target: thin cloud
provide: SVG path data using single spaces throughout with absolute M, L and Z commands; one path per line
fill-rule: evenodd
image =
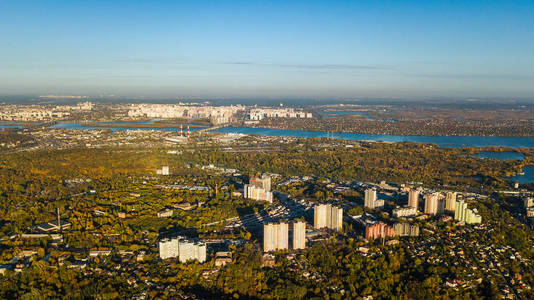
M 249 65 L 254 66 L 277 67 L 287 68 L 304 69 L 329 70 L 389 70 L 389 68 L 383 66 L 375 65 L 365 65 L 343 64 L 278 64 L 262 63 L 255 62 L 237 61 L 234 62 L 229 62 L 223 63 L 229 65 Z
M 321 69 L 342 70 L 384 70 L 384 67 L 376 66 L 362 65 L 340 64 L 279 64 L 276 66 L 292 68 L 309 69 Z
M 228 62 L 223 64 L 234 65 L 260 65 L 260 64 L 249 62 L 242 62 L 239 61 L 235 62 Z
M 124 78 L 129 79 L 134 79 L 139 78 L 143 79 L 148 78 L 158 78 L 158 76 L 148 75 L 104 75 L 103 77 L 109 78 L 113 78 L 124 79 Z
M 124 74 L 124 75 L 119 74 L 117 75 L 105 75 L 101 77 L 123 79 L 156 79 L 177 78 L 206 78 L 211 77 L 208 75 L 197 75 L 183 74 L 161 75 L 151 75 L 137 74 L 139 75 L 131 74 L 133 75 L 128 74 Z
M 182 62 L 176 59 L 162 58 L 116 58 L 118 59 L 113 59 L 112 62 L 117 63 L 127 63 L 146 64 L 151 64 L 172 63 L 182 63 Z
M 411 74 L 407 74 L 405 75 L 416 77 L 428 78 L 447 79 L 493 79 L 514 80 L 529 80 L 534 79 L 534 74 L 491 74 L 469 73 L 443 74 L 431 73 L 413 73 Z

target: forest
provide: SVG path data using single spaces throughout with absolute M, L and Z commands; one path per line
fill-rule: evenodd
M 523 165 L 532 163 L 532 153 L 526 149 L 514 149 L 528 156 L 524 161 L 502 161 L 472 157 L 479 149 L 449 149 L 408 143 L 392 144 L 363 142 L 352 148 L 322 140 L 304 139 L 280 145 L 279 152 L 228 152 L 218 145 L 152 148 L 121 147 L 94 149 L 72 149 L 9 153 L 0 157 L 0 263 L 9 263 L 21 250 L 34 249 L 38 252 L 32 263 L 19 274 L 11 271 L 0 276 L 0 298 L 38 299 L 42 298 L 97 299 L 131 298 L 145 295 L 149 298 L 187 297 L 243 299 L 347 299 L 370 295 L 377 299 L 480 299 L 497 298 L 500 293 L 487 277 L 480 282 L 468 277 L 473 265 L 478 266 L 477 276 L 484 277 L 478 253 L 473 252 L 474 242 L 480 247 L 504 246 L 512 247 L 503 254 L 500 269 L 532 286 L 534 282 L 532 266 L 507 258 L 518 253 L 525 259 L 534 259 L 532 232 L 516 216 L 521 200 L 499 194 L 498 190 L 510 188 L 510 183 L 502 178 L 519 171 Z M 326 179 L 341 182 L 386 180 L 393 183 L 420 182 L 429 187 L 484 191 L 493 196 L 475 205 L 490 230 L 477 230 L 470 227 L 462 228 L 437 218 L 417 223 L 431 231 L 417 238 L 401 238 L 397 246 L 384 246 L 378 241 L 371 243 L 371 255 L 362 255 L 358 249 L 367 244 L 358 238 L 362 231 L 345 222 L 343 231 L 333 235 L 324 242 L 312 244 L 308 249 L 292 253 L 278 252 L 273 267 L 265 267 L 257 238 L 242 230 L 224 231 L 224 223 L 210 227 L 203 224 L 237 216 L 240 209 L 255 211 L 265 209 L 268 204 L 249 201 L 233 195 L 247 177 L 260 172 L 277 173 L 283 177 L 313 175 L 316 184 L 287 186 L 282 191 L 322 202 L 337 196 L 341 202 L 362 205 L 361 193 L 333 194 L 322 182 Z M 214 262 L 179 264 L 175 261 L 162 261 L 157 258 L 157 240 L 167 232 L 181 232 L 204 238 L 228 238 L 249 241 L 243 245 L 231 245 L 229 249 L 234 254 L 232 264 L 215 268 Z M 62 217 L 73 225 L 63 233 L 63 240 L 57 248 L 49 239 L 27 240 L 16 238 L 17 234 L 29 232 L 37 224 L 54 220 L 58 207 Z M 238 169 L 244 175 L 235 177 L 200 167 L 208 165 Z M 110 256 L 84 260 L 91 249 L 113 249 Z M 157 176 L 155 170 L 163 165 L 169 165 L 172 176 Z M 158 218 L 156 213 L 169 207 L 175 211 L 172 218 Z M 459 246 L 465 254 L 464 262 L 448 253 Z M 194 191 L 165 186 L 205 186 L 208 190 Z M 120 252 L 147 253 L 140 262 L 132 255 L 125 255 Z M 187 211 L 173 207 L 188 202 L 193 208 Z M 465 287 L 451 289 L 449 282 L 464 282 Z M 76 263 L 88 264 L 84 272 L 75 268 Z M 363 212 L 360 205 L 347 212 L 355 214 Z M 500 274 L 489 274 L 491 280 L 502 281 Z M 441 262 L 436 262 L 434 253 L 444 257 Z M 534 297 L 530 291 L 524 291 L 525 298 Z M 419 246 L 427 249 L 422 257 Z M 510 149 L 488 149 L 501 151 Z

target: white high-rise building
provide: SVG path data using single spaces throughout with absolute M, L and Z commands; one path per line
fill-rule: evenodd
M 408 223 L 397 223 L 393 225 L 394 234 L 397 236 L 419 236 L 419 227 L 415 225 L 411 225 Z
M 430 194 L 426 194 L 424 197 L 425 201 L 425 205 L 424 212 L 426 214 L 436 215 L 438 212 L 438 203 L 439 193 L 432 193 Z
M 393 216 L 397 218 L 400 217 L 408 217 L 415 216 L 417 213 L 417 209 L 413 207 L 409 206 L 405 207 L 402 207 L 393 209 L 392 214 L 393 212 Z
M 254 185 L 246 184 L 244 186 L 244 197 L 247 199 L 252 199 L 260 201 L 266 201 L 272 203 L 273 199 L 273 193 L 262 188 L 260 188 Z
M 277 230 L 275 228 L 275 224 L 271 223 L 267 223 L 269 224 L 264 224 L 263 229 L 263 251 L 266 252 L 272 251 L 276 249 L 277 234 Z
M 377 198 L 377 193 L 376 189 L 366 189 L 365 192 L 364 202 L 364 206 L 369 208 L 373 209 L 375 208 L 374 204 Z
M 196 242 L 182 238 L 176 238 L 168 239 L 169 238 L 159 241 L 159 253 L 161 259 L 174 258 L 178 257 L 178 258 L 181 263 L 185 263 L 189 260 L 196 260 L 202 263 L 206 261 L 206 250 L 207 252 L 206 244 L 201 242 Z
M 364 206 L 371 209 L 379 208 L 384 206 L 384 200 L 378 200 L 377 197 L 377 193 L 376 189 L 372 188 L 373 189 L 366 189 L 365 192 L 364 202 Z
M 439 214 L 443 214 L 445 212 L 446 206 L 446 200 L 443 196 L 442 194 L 438 193 L 438 208 L 437 213 Z
M 458 200 L 460 201 L 456 201 L 455 210 L 455 214 L 454 219 L 461 222 L 465 222 L 467 224 L 480 224 L 482 220 L 481 216 L 477 214 L 471 209 L 467 208 L 467 203 L 462 200 Z
M 336 230 L 340 231 L 342 228 L 343 216 L 343 212 L 342 208 L 335 207 L 329 204 L 322 204 L 314 207 L 314 228 L 320 229 L 321 228 L 327 228 Z
M 455 192 L 450 191 L 446 193 L 446 206 L 445 210 L 450 212 L 454 212 L 455 210 L 456 201 L 457 197 L 457 193 Z
M 288 223 L 282 222 L 281 222 L 277 225 L 279 226 L 278 230 L 278 234 L 277 239 L 278 237 L 277 244 L 277 248 L 280 249 L 288 249 L 289 247 L 289 237 L 288 233 L 289 231 L 289 227 Z
M 169 166 L 162 166 L 162 175 L 169 175 Z
M 179 261 L 183 263 L 187 262 L 189 260 L 197 260 L 202 263 L 206 260 L 206 244 L 203 243 L 184 240 L 180 240 L 178 244 L 179 252 Z
M 326 227 L 327 212 L 327 205 L 316 205 L 314 208 L 314 228 L 318 229 Z
M 534 197 L 524 197 L 523 201 L 524 205 L 525 208 L 528 209 L 534 207 Z
M 159 241 L 159 255 L 161 259 L 165 259 L 170 258 L 177 257 L 179 256 L 178 245 L 178 239 L 164 239 Z
M 271 177 L 265 174 L 262 174 L 261 177 L 254 177 L 249 180 L 249 185 L 258 187 L 259 188 L 263 189 L 266 191 L 271 191 Z
M 416 209 L 414 210 L 418 210 L 419 196 L 419 191 L 413 189 L 409 191 L 408 200 L 408 206 L 409 206 Z
M 170 175 L 169 168 L 169 166 L 162 166 L 162 168 L 161 169 L 157 169 L 156 172 L 158 175 L 162 175 L 166 176 Z
M 274 251 L 279 250 L 288 249 L 288 223 L 282 222 L 280 223 L 272 223 L 264 224 L 264 242 L 263 244 L 264 248 L 264 252 Z
M 342 230 L 343 216 L 343 212 L 342 208 L 332 207 L 331 210 L 331 223 L 326 225 L 331 225 L 328 227 L 337 231 L 341 231 Z
M 293 222 L 293 241 L 292 245 L 293 249 L 304 249 L 306 246 L 306 223 L 303 221 L 295 221 L 297 222 Z
M 523 200 L 525 210 L 528 218 L 534 218 L 534 197 L 525 197 Z

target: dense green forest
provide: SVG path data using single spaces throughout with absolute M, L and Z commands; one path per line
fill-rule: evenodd
M 498 194 L 497 190 L 509 188 L 510 183 L 502 178 L 520 170 L 523 165 L 532 163 L 531 156 L 522 161 L 501 161 L 475 158 L 471 155 L 479 150 L 437 148 L 433 145 L 364 143 L 352 148 L 322 140 L 309 139 L 280 145 L 280 152 L 230 152 L 216 145 L 173 148 L 179 154 L 168 154 L 169 147 L 151 149 L 130 147 L 57 150 L 10 153 L 0 156 L 0 263 L 8 263 L 23 249 L 34 249 L 38 253 L 31 265 L 19 274 L 11 271 L 0 276 L 0 297 L 28 299 L 53 298 L 80 299 L 109 299 L 145 296 L 150 299 L 189 296 L 204 298 L 287 299 L 309 298 L 322 299 L 347 299 L 371 296 L 376 299 L 497 299 L 501 293 L 495 285 L 510 277 L 534 286 L 532 265 L 510 257 L 520 255 L 521 259 L 534 260 L 533 233 L 515 215 L 521 204 L 519 199 Z M 335 195 L 322 183 L 325 178 L 340 182 L 384 180 L 397 183 L 419 181 L 430 187 L 483 190 L 494 196 L 473 204 L 483 218 L 485 228 L 462 227 L 436 218 L 416 223 L 426 229 L 420 237 L 399 239 L 399 245 L 387 246 L 373 240 L 370 245 L 360 239 L 361 231 L 356 225 L 345 222 L 343 231 L 329 236 L 325 241 L 298 252 L 278 252 L 273 267 L 265 267 L 258 238 L 243 230 L 224 230 L 224 223 L 206 228 L 204 224 L 238 216 L 238 210 L 256 211 L 264 209 L 268 204 L 244 200 L 232 193 L 243 183 L 242 179 L 200 167 L 210 165 L 237 169 L 246 176 L 268 171 L 286 178 L 292 176 L 317 175 L 313 183 L 285 187 L 283 191 L 318 201 L 325 201 L 335 196 L 345 203 L 361 203 L 362 194 L 353 190 L 345 195 Z M 245 239 L 247 244 L 229 247 L 234 254 L 233 262 L 223 267 L 215 267 L 213 262 L 180 264 L 175 261 L 162 261 L 157 258 L 157 243 L 161 233 L 181 231 L 200 237 Z M 58 248 L 48 239 L 24 240 L 12 236 L 30 231 L 35 224 L 55 220 L 58 207 L 62 217 L 73 225 L 63 233 L 64 239 Z M 478 249 L 502 247 L 500 273 L 485 273 Z M 113 249 L 112 255 L 88 260 L 85 271 L 71 268 L 71 263 L 60 263 L 65 256 L 77 261 L 83 260 L 91 249 Z M 174 209 L 173 218 L 157 218 L 157 212 L 186 202 L 192 205 L 192 210 Z M 147 256 L 140 262 L 133 256 L 120 256 L 118 251 L 145 252 Z M 156 169 L 169 164 L 172 176 L 156 176 Z M 170 186 L 204 186 L 206 190 L 187 190 Z M 369 255 L 361 255 L 359 248 L 368 245 L 371 249 Z M 463 259 L 450 254 L 452 248 L 465 254 Z M 534 297 L 530 289 L 521 294 L 527 299 Z M 356 206 L 351 213 L 362 213 L 361 206 Z M 528 150 L 520 149 L 526 156 L 533 154 Z
M 384 143 L 361 143 L 361 147 L 347 148 L 335 142 L 326 144 L 322 141 L 314 139 L 302 140 L 286 146 L 278 153 L 241 153 L 225 152 L 221 150 L 185 152 L 182 158 L 186 161 L 198 162 L 202 164 L 213 164 L 254 172 L 272 172 L 287 176 L 316 175 L 325 178 L 330 178 L 336 181 L 378 181 L 385 180 L 389 182 L 403 183 L 410 182 L 421 182 L 431 186 L 457 185 L 464 186 L 480 186 L 484 185 L 495 188 L 504 188 L 508 183 L 501 178 L 515 174 L 520 171 L 523 165 L 534 163 L 533 159 L 530 155 L 523 161 L 501 161 L 493 159 L 482 159 L 471 156 L 481 149 L 466 148 L 462 149 L 450 148 L 438 148 L 431 144 L 397 143 L 390 144 Z

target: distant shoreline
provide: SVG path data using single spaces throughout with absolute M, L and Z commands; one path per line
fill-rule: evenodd
M 160 124 L 156 123 L 138 124 L 111 124 L 91 123 L 84 123 L 79 125 L 89 127 L 100 127 L 121 128 L 129 127 L 140 128 L 180 128 L 181 126 L 181 125 L 173 124 Z M 183 130 L 184 129 L 186 131 L 187 127 L 194 128 L 204 128 L 204 126 L 196 125 L 182 125 Z

